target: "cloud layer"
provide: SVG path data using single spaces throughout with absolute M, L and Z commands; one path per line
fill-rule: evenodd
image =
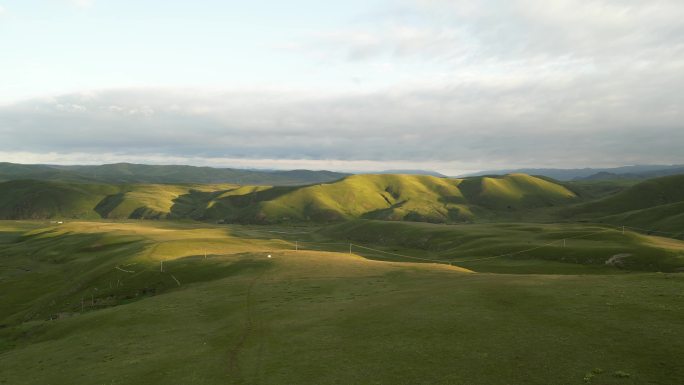
M 432 162 L 457 162 L 470 169 L 475 163 L 490 167 L 509 164 L 554 166 L 616 163 L 680 162 L 684 133 L 681 126 L 680 96 L 661 104 L 649 103 L 646 93 L 624 92 L 625 84 L 613 85 L 582 80 L 581 84 L 536 86 L 524 84 L 503 88 L 477 84 L 458 84 L 448 88 L 393 90 L 362 94 L 319 95 L 292 91 L 260 91 L 224 92 L 152 90 L 124 90 L 72 95 L 26 102 L 0 108 L 0 151 L 103 153 L 142 156 L 152 154 L 180 157 L 271 159 L 350 160 Z M 613 95 L 624 91 L 619 99 Z
M 281 46 L 291 55 L 314 58 L 318 65 L 357 72 L 360 79 L 371 75 L 369 68 L 381 68 L 391 82 L 355 92 L 326 86 L 297 88 L 256 86 L 246 89 L 208 90 L 200 87 L 184 89 L 152 88 L 104 90 L 29 100 L 0 107 L 0 153 L 108 154 L 113 158 L 186 160 L 192 163 L 243 158 L 263 167 L 261 159 L 316 165 L 371 164 L 432 165 L 448 172 L 468 169 L 516 166 L 576 167 L 638 163 L 683 163 L 684 119 L 684 25 L 680 20 L 684 7 L 680 1 L 575 1 L 492 0 L 480 1 L 409 1 L 342 29 L 315 31 Z

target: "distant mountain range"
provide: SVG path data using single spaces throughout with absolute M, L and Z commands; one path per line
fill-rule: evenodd
M 266 171 L 223 168 L 201 167 L 182 165 L 151 165 L 124 163 L 97 165 L 30 165 L 10 163 L 0 163 L 0 181 L 27 179 L 47 181 L 104 183 L 199 183 L 206 184 L 225 183 L 251 185 L 301 185 L 334 181 L 342 178 L 350 174 L 327 171 L 295 170 L 283 171 L 270 170 Z
M 426 175 L 438 177 L 442 178 L 447 176 L 438 172 L 429 170 L 404 169 L 398 169 L 394 170 L 386 170 L 375 172 L 367 172 L 362 174 L 391 174 L 412 175 Z
M 684 165 L 635 165 L 610 168 L 593 168 L 571 169 L 535 168 L 512 169 L 500 170 L 489 170 L 463 175 L 467 176 L 504 175 L 514 173 L 522 173 L 531 175 L 546 176 L 560 181 L 583 180 L 603 180 L 626 179 L 645 179 L 663 176 L 684 174 Z

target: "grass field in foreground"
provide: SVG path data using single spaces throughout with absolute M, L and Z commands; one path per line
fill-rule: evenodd
M 369 260 L 354 254 L 318 251 L 294 251 L 289 240 L 305 230 L 161 222 L 122 223 L 78 222 L 59 226 L 36 222 L 5 222 L 0 224 L 0 384 L 422 384 L 674 384 L 684 377 L 684 323 L 684 277 L 680 274 L 650 273 L 550 275 L 472 273 L 464 269 L 437 264 Z M 322 237 L 326 230 L 307 229 L 298 236 Z M 676 241 L 653 240 L 670 249 L 680 247 Z

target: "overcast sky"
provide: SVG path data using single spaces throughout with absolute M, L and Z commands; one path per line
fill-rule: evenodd
M 202 0 L 0 0 L 0 160 L 24 163 L 100 163 L 121 161 L 243 167 L 333 169 L 337 170 L 432 169 L 451 175 L 474 170 L 519 167 L 573 167 L 684 163 L 684 0 L 626 0 L 604 1 L 558 0 L 440 0 L 252 1 Z

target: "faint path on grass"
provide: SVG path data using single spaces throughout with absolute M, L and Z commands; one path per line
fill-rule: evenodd
M 234 375 L 234 378 L 237 383 L 243 382 L 239 364 L 239 356 L 243 349 L 247 340 L 255 332 L 254 309 L 254 288 L 256 284 L 265 273 L 266 269 L 251 280 L 248 286 L 246 296 L 246 316 L 243 330 L 237 339 L 237 341 L 228 354 L 228 370 L 230 375 Z

